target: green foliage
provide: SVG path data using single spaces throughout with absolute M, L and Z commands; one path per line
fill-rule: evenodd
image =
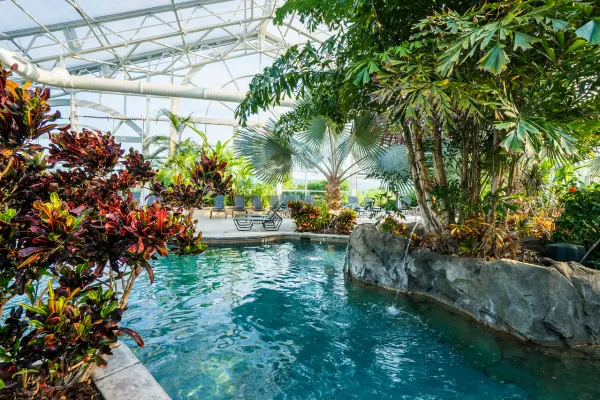
M 319 205 L 313 205 L 302 202 L 291 202 L 287 205 L 290 209 L 290 214 L 296 225 L 296 231 L 301 232 L 330 233 L 328 234 L 349 234 L 357 222 L 356 221 L 357 214 L 352 210 L 344 209 L 335 214 L 330 213 L 326 203 L 322 203 Z
M 291 218 L 293 219 L 296 225 L 296 231 L 301 232 L 311 232 L 315 231 L 317 226 L 322 225 L 318 218 L 321 216 L 321 209 L 318 207 L 308 203 L 292 201 L 288 203 Z
M 362 115 L 355 118 L 352 124 L 348 124 L 340 131 L 335 131 L 336 127 L 329 121 L 321 117 L 311 118 L 308 129 L 285 141 L 277 134 L 273 121 L 260 128 L 249 128 L 240 132 L 234 140 L 235 151 L 238 156 L 244 157 L 251 163 L 258 178 L 271 184 L 287 181 L 295 165 L 319 171 L 327 180 L 327 198 L 330 209 L 339 209 L 341 201 L 340 184 L 355 174 L 354 167 L 371 170 L 377 164 L 381 151 L 382 129 L 373 115 Z
M 312 181 L 307 183 L 307 189 L 310 191 L 326 191 L 327 180 L 321 180 L 319 181 Z M 350 191 L 350 183 L 346 180 L 340 184 L 340 190 L 345 191 Z M 297 184 L 295 188 L 299 190 L 304 190 L 304 184 Z M 291 187 L 287 187 L 286 189 L 291 189 Z
M 295 96 L 300 99 L 311 99 L 299 111 L 285 114 L 281 121 L 285 128 L 298 128 L 312 116 L 321 115 L 340 126 L 366 110 L 373 111 L 374 107 L 369 98 L 371 86 L 357 87 L 353 82 L 358 81 L 370 83 L 370 73 L 378 69 L 377 64 L 371 61 L 372 55 L 410 39 L 412 25 L 445 6 L 462 12 L 480 1 L 475 0 L 452 0 L 444 2 L 433 0 L 403 0 L 391 2 L 382 0 L 334 1 L 306 0 L 288 0 L 276 11 L 275 24 L 280 23 L 292 14 L 297 16 L 308 25 L 310 31 L 315 31 L 323 23 L 334 34 L 317 49 L 312 43 L 301 49 L 293 47 L 252 80 L 248 94 L 236 111 L 236 115 L 244 125 L 248 116 L 279 102 L 285 96 Z
M 406 238 L 407 232 L 407 226 L 392 215 L 387 215 L 379 224 L 380 229 L 384 232 L 402 236 Z
M 577 244 L 585 246 L 589 250 L 600 238 L 600 184 L 594 184 L 589 186 L 578 189 L 574 187 L 565 195 L 564 212 L 556 219 L 556 229 L 552 237 L 555 242 L 563 242 Z M 597 260 L 600 256 L 600 252 L 596 249 L 588 258 L 589 261 Z
M 138 334 L 120 324 L 136 279 L 144 270 L 153 283 L 154 275 L 150 260 L 166 255 L 176 247 L 179 254 L 198 254 L 205 250 L 192 220 L 162 204 L 141 207 L 132 197 L 132 188 L 144 186 L 155 178 L 156 173 L 142 155 L 132 149 L 126 153 L 111 134 L 84 129 L 80 132 L 50 124 L 57 116 L 50 113 L 48 90 L 31 89 L 29 83 L 21 86 L 9 79 L 12 71 L 0 70 L 0 212 L 0 315 L 11 299 L 21 295 L 19 306 L 13 307 L 0 327 L 0 378 L 10 389 L 9 398 L 31 398 L 37 395 L 51 398 L 77 380 L 73 378 L 81 372 L 85 374 L 94 363 L 102 367 L 121 334 L 129 335 L 142 347 L 144 342 Z M 46 149 L 34 142 L 43 134 L 49 134 L 50 144 Z M 46 290 L 39 286 L 43 277 L 49 277 Z
M 430 234 L 423 239 L 422 246 L 428 247 L 437 252 L 444 254 L 456 255 L 489 259 L 499 259 L 503 258 L 516 259 L 520 247 L 518 239 L 505 227 L 499 224 L 495 225 L 488 224 L 482 217 L 467 220 L 463 223 L 449 225 L 441 234 Z

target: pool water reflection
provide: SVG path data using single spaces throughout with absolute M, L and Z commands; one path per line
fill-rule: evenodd
M 280 244 L 232 247 L 211 247 L 205 254 L 195 257 L 171 257 L 155 262 L 155 284 L 149 286 L 146 277 L 140 277 L 123 324 L 136 330 L 145 338 L 146 347 L 141 349 L 129 342 L 132 349 L 173 399 L 555 399 L 600 399 L 600 365 L 586 360 L 548 356 L 501 338 L 433 303 L 412 300 L 394 293 L 347 280 L 342 274 L 345 246 L 300 242 L 289 242 Z

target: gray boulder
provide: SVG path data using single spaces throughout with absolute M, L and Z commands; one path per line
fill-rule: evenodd
M 407 240 L 398 236 L 381 232 L 373 225 L 358 225 L 350 235 L 345 271 L 351 277 L 410 295 L 418 295 L 428 297 L 469 315 L 478 321 L 494 329 L 508 333 L 518 338 L 549 346 L 560 345 L 600 345 L 600 271 L 591 270 L 574 263 L 558 263 L 552 267 L 545 267 L 508 260 L 486 261 L 481 259 L 447 256 L 424 250 L 407 252 Z

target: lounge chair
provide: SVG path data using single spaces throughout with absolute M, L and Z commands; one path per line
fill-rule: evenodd
M 310 195 L 306 195 L 304 199 L 304 202 L 310 204 L 310 205 L 314 205 L 315 203 L 314 197 Z
M 280 204 L 280 213 L 285 217 L 289 217 L 288 198 L 288 196 L 286 195 L 281 195 Z M 271 204 L 270 209 L 273 209 L 273 204 Z
M 260 212 L 265 211 L 265 210 L 262 205 L 262 200 L 261 196 L 255 195 L 254 194 L 251 198 L 251 210 L 254 212 Z
M 365 198 L 365 210 L 366 212 L 371 214 L 371 218 L 372 217 L 378 214 L 382 211 L 382 207 L 377 207 L 374 200 L 370 198 Z
M 218 213 L 224 213 L 225 217 L 226 220 L 227 216 L 227 212 L 225 208 L 225 199 L 224 195 L 217 195 L 214 199 L 214 203 L 213 207 L 210 212 L 210 218 L 212 219 L 213 212 Z
M 233 218 L 235 212 L 245 212 L 245 214 L 248 214 L 248 211 L 245 206 L 245 197 L 240 195 L 234 197 L 234 206 L 232 210 L 232 216 Z
M 288 207 L 288 196 L 286 195 L 281 195 L 281 208 L 284 209 Z M 272 206 L 271 207 L 272 209 Z
M 359 202 L 358 198 L 354 196 L 350 196 L 348 199 L 348 201 L 345 205 L 345 207 L 350 209 L 355 210 L 359 208 Z
M 282 223 L 283 219 L 278 213 L 281 207 L 281 203 L 277 203 L 268 214 L 256 214 L 236 215 L 233 219 L 235 225 L 238 231 L 250 231 L 254 224 L 261 224 L 266 231 L 278 231 Z
M 300 201 L 300 196 L 298 195 L 290 195 L 288 198 L 288 205 L 289 203 L 290 202 L 296 202 Z
M 274 206 L 279 204 L 280 206 L 282 203 L 282 201 L 280 201 L 279 196 L 273 195 L 271 196 L 269 196 L 269 207 L 270 211 Z

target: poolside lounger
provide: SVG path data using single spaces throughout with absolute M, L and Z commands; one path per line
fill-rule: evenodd
M 218 213 L 224 213 L 225 217 L 226 220 L 227 216 L 227 212 L 225 208 L 225 199 L 224 195 L 217 195 L 214 199 L 214 203 L 213 207 L 210 212 L 210 218 L 212 219 L 213 212 Z
M 253 212 L 260 211 L 265 211 L 265 210 L 262 205 L 262 200 L 261 196 L 255 195 L 254 194 L 251 198 L 251 209 Z
M 274 206 L 278 204 L 282 204 L 282 201 L 280 201 L 279 196 L 274 195 L 270 196 L 269 197 L 269 207 L 270 211 Z
M 358 198 L 354 196 L 350 196 L 348 199 L 348 201 L 345 205 L 345 207 L 350 209 L 355 210 L 359 208 L 359 202 Z
M 288 202 L 288 196 L 286 195 L 281 195 L 280 204 L 280 213 L 285 217 L 289 217 L 290 211 L 289 213 Z M 273 209 L 273 204 L 275 204 L 276 203 L 272 203 L 269 209 Z
M 240 195 L 234 197 L 234 207 L 232 210 L 232 216 L 233 218 L 235 212 L 244 212 L 248 215 L 248 211 L 245 206 L 245 197 Z
M 306 195 L 304 199 L 304 202 L 310 204 L 310 205 L 314 205 L 315 203 L 314 197 L 310 195 Z
M 257 214 L 235 215 L 233 221 L 238 231 L 247 231 L 251 230 L 254 224 L 261 224 L 266 231 L 278 231 L 282 223 L 283 219 L 278 213 L 282 203 L 277 203 L 268 214 Z

